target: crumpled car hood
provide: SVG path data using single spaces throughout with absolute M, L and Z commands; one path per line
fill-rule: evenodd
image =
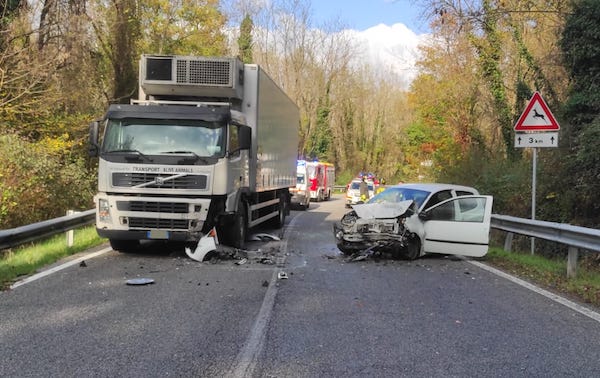
M 413 205 L 414 200 L 408 200 L 395 203 L 372 203 L 352 205 L 352 207 L 359 217 L 366 220 L 373 219 L 395 218 L 406 213 L 409 208 Z

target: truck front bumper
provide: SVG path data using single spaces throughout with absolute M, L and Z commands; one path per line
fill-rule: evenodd
M 211 199 L 203 198 L 173 198 L 122 196 L 116 195 L 97 194 L 94 199 L 97 208 L 96 219 L 96 226 L 99 235 L 110 239 L 129 240 L 157 239 L 178 240 L 197 240 L 202 236 L 201 231 L 208 214 Z

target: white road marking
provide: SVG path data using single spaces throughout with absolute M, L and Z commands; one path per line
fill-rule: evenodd
M 13 289 L 49 275 L 74 265 L 78 264 L 82 261 L 91 259 L 99 256 L 107 252 L 112 251 L 112 248 L 109 247 L 93 253 L 87 254 L 74 260 L 65 263 L 55 267 L 33 275 L 26 278 L 22 280 L 18 281 L 10 286 L 10 289 Z
M 585 307 L 560 296 L 551 292 L 536 286 L 528 282 L 513 276 L 507 273 L 476 261 L 470 260 L 465 260 L 480 268 L 488 271 L 535 292 L 544 296 L 569 308 L 598 322 L 600 322 L 600 314 Z
M 271 277 L 270 282 L 258 315 L 254 324 L 243 347 L 238 354 L 233 364 L 234 368 L 225 376 L 233 378 L 251 377 L 258 361 L 258 358 L 263 348 L 268 325 L 270 321 L 277 293 L 277 286 L 278 276 L 281 271 L 280 268 L 275 268 Z M 285 262 L 287 254 L 287 238 L 288 230 L 294 228 L 293 225 L 301 215 L 299 214 L 285 227 L 282 239 L 281 257 L 277 259 L 277 267 L 283 266 Z

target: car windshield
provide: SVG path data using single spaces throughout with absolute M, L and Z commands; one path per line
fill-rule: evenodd
M 103 152 L 107 153 L 123 151 L 135 151 L 141 154 L 149 155 L 181 153 L 194 154 L 198 156 L 220 156 L 224 154 L 224 145 L 225 125 L 221 123 L 192 120 L 177 120 L 133 119 L 108 120 L 103 146 Z
M 388 202 L 395 203 L 408 200 L 413 200 L 417 203 L 417 207 L 420 208 L 428 196 L 429 196 L 430 192 L 416 189 L 399 187 L 400 188 L 390 187 L 381 192 L 370 199 L 367 203 L 381 203 Z

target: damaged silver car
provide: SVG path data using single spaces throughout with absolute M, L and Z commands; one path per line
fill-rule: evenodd
M 334 234 L 338 250 L 347 255 L 366 253 L 387 253 L 412 260 L 429 253 L 452 254 L 477 257 L 485 256 L 489 245 L 489 234 L 493 197 L 480 195 L 476 189 L 470 187 L 448 184 L 402 184 L 388 187 L 364 204 L 351 205 L 353 210 L 345 214 L 340 221 L 334 224 Z

